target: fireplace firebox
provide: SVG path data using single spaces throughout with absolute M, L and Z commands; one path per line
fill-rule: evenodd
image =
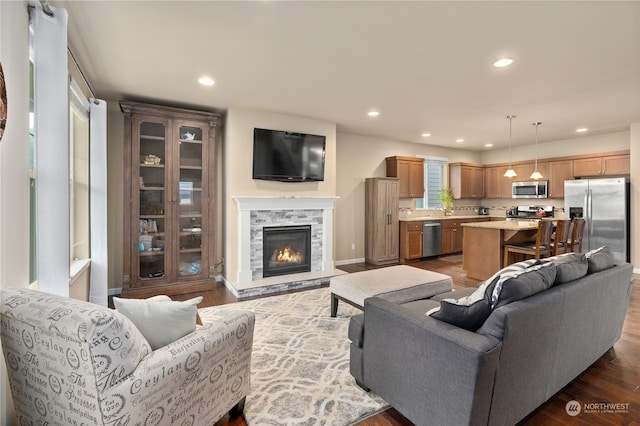
M 263 277 L 267 277 L 311 271 L 311 225 L 304 225 L 302 226 L 289 226 L 267 227 L 263 227 Z

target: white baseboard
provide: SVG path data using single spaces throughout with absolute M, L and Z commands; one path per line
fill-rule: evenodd
M 335 262 L 336 266 L 351 264 L 359 263 L 363 263 L 365 262 L 365 258 L 358 258 L 354 259 L 350 259 L 338 261 Z
M 117 287 L 119 288 L 109 288 L 108 291 L 108 295 L 111 296 L 116 296 L 121 294 L 122 292 L 122 287 Z
M 640 275 L 640 268 L 634 268 L 633 271 L 634 274 L 636 274 Z

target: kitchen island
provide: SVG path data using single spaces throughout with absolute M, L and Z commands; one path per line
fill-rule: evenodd
M 538 220 L 517 220 L 505 221 L 496 221 L 463 223 L 464 230 L 463 237 L 463 267 L 466 271 L 468 277 L 484 281 L 502 268 L 504 244 L 517 244 L 532 239 L 536 234 L 538 227 Z

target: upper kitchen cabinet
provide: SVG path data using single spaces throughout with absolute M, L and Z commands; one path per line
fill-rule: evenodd
M 543 173 L 543 177 L 549 181 L 548 194 L 549 198 L 564 198 L 564 181 L 573 179 L 574 175 L 573 160 L 560 160 L 556 161 L 551 161 L 548 163 L 548 175 Z
M 422 198 L 424 195 L 424 159 L 416 157 L 398 156 L 386 157 L 386 173 L 387 177 L 394 177 L 399 178 L 399 198 Z
M 507 170 L 508 166 L 494 166 L 485 168 L 485 198 L 511 198 L 511 187 L 512 179 L 504 176 L 505 171 Z
M 485 194 L 485 167 L 481 165 L 466 163 L 449 163 L 449 185 L 452 190 L 455 199 L 484 198 Z
M 595 157 L 576 159 L 573 160 L 573 173 L 575 177 L 594 176 L 600 176 L 623 175 L 630 173 L 630 154 L 614 154 Z

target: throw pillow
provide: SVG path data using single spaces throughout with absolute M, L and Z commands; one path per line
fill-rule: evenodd
M 490 306 L 483 297 L 472 302 L 462 300 L 472 298 L 469 295 L 468 297 L 456 300 L 452 299 L 446 299 L 442 300 L 439 307 L 427 313 L 431 312 L 430 316 L 434 318 L 474 332 L 481 327 L 490 314 L 491 310 Z
M 546 262 L 531 267 L 517 274 L 508 275 L 500 279 L 496 285 L 494 290 L 494 294 L 499 287 L 498 301 L 494 308 L 502 306 L 515 301 L 523 299 L 550 288 L 554 281 L 556 276 L 556 266 L 551 262 Z
M 130 319 L 147 340 L 153 351 L 183 337 L 195 330 L 196 326 L 197 304 L 204 300 L 201 296 L 183 302 L 162 300 L 112 298 L 116 310 Z
M 609 246 L 603 246 L 593 250 L 586 253 L 585 256 L 588 262 L 588 272 L 589 274 L 611 268 L 611 267 L 615 266 L 615 263 L 612 250 Z
M 538 264 L 540 260 L 532 259 L 520 262 L 507 266 L 479 285 L 477 289 L 469 296 L 458 299 L 443 299 L 439 307 L 433 309 L 427 312 L 426 315 L 471 331 L 475 331 L 483 324 L 490 314 L 498 299 L 499 293 L 495 295 L 495 303 L 492 303 L 493 295 L 495 286 L 501 277 L 521 272 L 533 265 Z
M 588 263 L 584 254 L 574 253 L 567 253 L 564 254 L 545 259 L 545 261 L 551 262 L 556 265 L 556 277 L 553 286 L 575 280 L 582 277 L 587 274 L 588 268 Z

